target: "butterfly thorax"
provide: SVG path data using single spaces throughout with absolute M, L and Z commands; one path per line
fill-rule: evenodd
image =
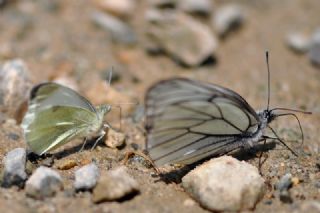
M 252 147 L 260 141 L 264 133 L 265 128 L 266 128 L 268 123 L 272 121 L 269 121 L 269 111 L 267 110 L 261 110 L 263 111 L 258 111 L 257 113 L 259 120 L 258 126 L 257 127 L 255 131 L 244 136 L 243 134 L 242 137 L 242 143 L 245 148 L 247 146 Z
M 94 137 L 101 134 L 99 133 L 102 132 L 103 132 L 103 126 L 104 116 L 109 110 L 110 112 L 111 106 L 107 105 L 101 105 L 97 107 L 96 108 L 97 122 L 93 122 L 90 127 L 87 131 L 88 132 L 84 133 L 87 137 Z

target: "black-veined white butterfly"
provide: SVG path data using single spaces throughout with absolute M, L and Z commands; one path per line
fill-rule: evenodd
M 256 112 L 240 95 L 229 89 L 213 84 L 181 78 L 177 78 L 161 81 L 150 88 L 145 99 L 146 110 L 147 150 L 149 155 L 156 165 L 161 165 L 168 163 L 190 164 L 208 157 L 213 156 L 222 155 L 241 147 L 251 147 L 262 141 L 269 139 L 275 139 L 279 141 L 294 153 L 284 142 L 268 124 L 277 117 L 287 115 L 295 116 L 298 121 L 303 141 L 303 135 L 300 123 L 295 114 L 291 113 L 276 113 L 277 110 L 288 110 L 290 109 L 279 108 L 269 109 L 270 89 L 270 76 L 268 58 L 268 53 L 266 53 L 268 72 L 268 104 L 266 109 L 261 111 Z M 275 137 L 264 136 L 264 132 L 267 127 L 274 133 Z M 298 110 L 290 110 L 296 112 L 302 112 Z

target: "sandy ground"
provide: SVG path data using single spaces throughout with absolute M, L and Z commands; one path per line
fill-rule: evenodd
M 146 89 L 153 83 L 161 79 L 176 76 L 181 76 L 207 81 L 225 86 L 238 92 L 256 109 L 266 108 L 267 76 L 264 53 L 267 48 L 270 52 L 271 80 L 271 106 L 303 109 L 314 112 L 312 115 L 299 115 L 305 136 L 305 142 L 301 148 L 297 142 L 287 142 L 292 147 L 299 152 L 299 157 L 295 157 L 280 145 L 264 153 L 267 159 L 262 168 L 262 172 L 269 188 L 266 194 L 253 211 L 258 212 L 290 212 L 307 200 L 320 200 L 320 157 L 319 153 L 320 145 L 319 133 L 320 127 L 320 69 L 311 65 L 306 55 L 296 55 L 285 46 L 284 38 L 288 32 L 296 30 L 302 32 L 311 33 L 318 27 L 320 2 L 315 0 L 255 1 L 241 1 L 247 10 L 248 17 L 244 27 L 221 42 L 217 54 L 217 64 L 194 68 L 185 68 L 178 65 L 165 55 L 157 56 L 148 55 L 140 44 L 145 41 L 142 35 L 144 1 L 138 1 L 137 11 L 131 21 L 139 36 L 139 43 L 130 47 L 119 44 L 113 44 L 107 33 L 91 24 L 90 15 L 94 7 L 89 1 L 81 0 L 61 1 L 54 4 L 49 1 L 24 1 L 10 5 L 0 11 L 0 44 L 10 45 L 10 58 L 22 58 L 31 70 L 33 83 L 50 80 L 58 76 L 68 75 L 76 80 L 83 94 L 98 81 L 113 65 L 121 77 L 119 81 L 113 82 L 113 87 L 122 93 L 142 103 Z M 79 166 L 65 171 L 59 171 L 63 177 L 65 190 L 53 198 L 39 201 L 26 197 L 25 191 L 14 188 L 8 189 L 0 188 L 0 207 L 5 212 L 88 212 L 208 212 L 195 202 L 190 205 L 190 198 L 179 185 L 179 175 L 169 178 L 171 182 L 165 182 L 155 176 L 153 170 L 137 163 L 128 165 L 130 173 L 140 184 L 140 194 L 122 202 L 107 202 L 93 205 L 90 192 L 72 195 L 72 186 L 74 171 L 84 162 L 94 158 L 102 171 L 120 164 L 125 152 L 133 149 L 133 144 L 138 145 L 139 149 L 144 149 L 144 136 L 140 129 L 142 122 L 135 124 L 128 119 L 123 119 L 123 131 L 128 135 L 127 146 L 120 150 L 113 150 L 101 144 L 94 151 L 90 151 L 90 144 L 84 152 L 77 152 L 81 140 L 71 142 L 58 151 L 56 163 L 70 158 L 77 160 Z M 0 161 L 7 152 L 15 147 L 25 147 L 21 130 L 17 125 L 6 122 L 0 126 Z M 282 203 L 276 195 L 272 186 L 288 171 L 300 179 L 300 183 L 290 190 L 293 200 L 291 204 Z M 292 140 L 299 138 L 299 130 L 296 121 L 289 117 L 281 117 L 272 124 L 285 139 Z M 241 157 L 254 165 L 258 165 L 258 158 L 253 156 Z M 116 122 L 115 115 L 111 118 L 111 122 Z M 216 1 L 218 6 L 224 1 Z

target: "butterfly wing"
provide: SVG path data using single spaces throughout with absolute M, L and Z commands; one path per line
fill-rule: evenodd
M 95 108 L 91 105 L 89 101 L 74 91 L 61 85 L 53 83 L 45 83 L 32 88 L 28 111 L 23 120 L 21 125 L 24 131 L 26 141 L 32 151 L 40 155 L 46 152 L 54 149 L 62 145 L 75 137 L 85 135 L 89 129 L 93 125 L 99 120 Z
M 152 158 L 158 166 L 166 163 L 175 163 L 190 164 L 206 157 L 225 153 L 239 147 L 239 139 L 254 133 L 258 129 L 259 119 L 256 113 L 244 99 L 236 93 L 228 89 L 216 85 L 180 78 L 162 81 L 152 87 L 148 92 L 146 98 L 146 113 L 147 118 L 146 123 L 147 135 L 147 149 L 151 158 Z

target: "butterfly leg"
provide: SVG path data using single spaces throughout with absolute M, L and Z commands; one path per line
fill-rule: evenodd
M 95 148 L 100 140 L 105 136 L 106 132 L 102 130 L 101 133 L 101 134 L 96 140 L 94 144 L 91 149 L 91 151 Z
M 258 168 L 260 175 L 263 176 L 261 169 L 263 164 L 266 160 L 267 159 L 266 157 L 263 161 L 261 160 L 263 155 L 263 150 L 261 150 L 259 157 Z M 265 141 L 263 143 L 263 147 L 264 147 L 267 141 L 266 137 L 263 141 Z
M 83 141 L 83 144 L 80 150 L 78 151 L 81 152 L 83 151 L 87 141 L 87 140 L 86 136 Z

